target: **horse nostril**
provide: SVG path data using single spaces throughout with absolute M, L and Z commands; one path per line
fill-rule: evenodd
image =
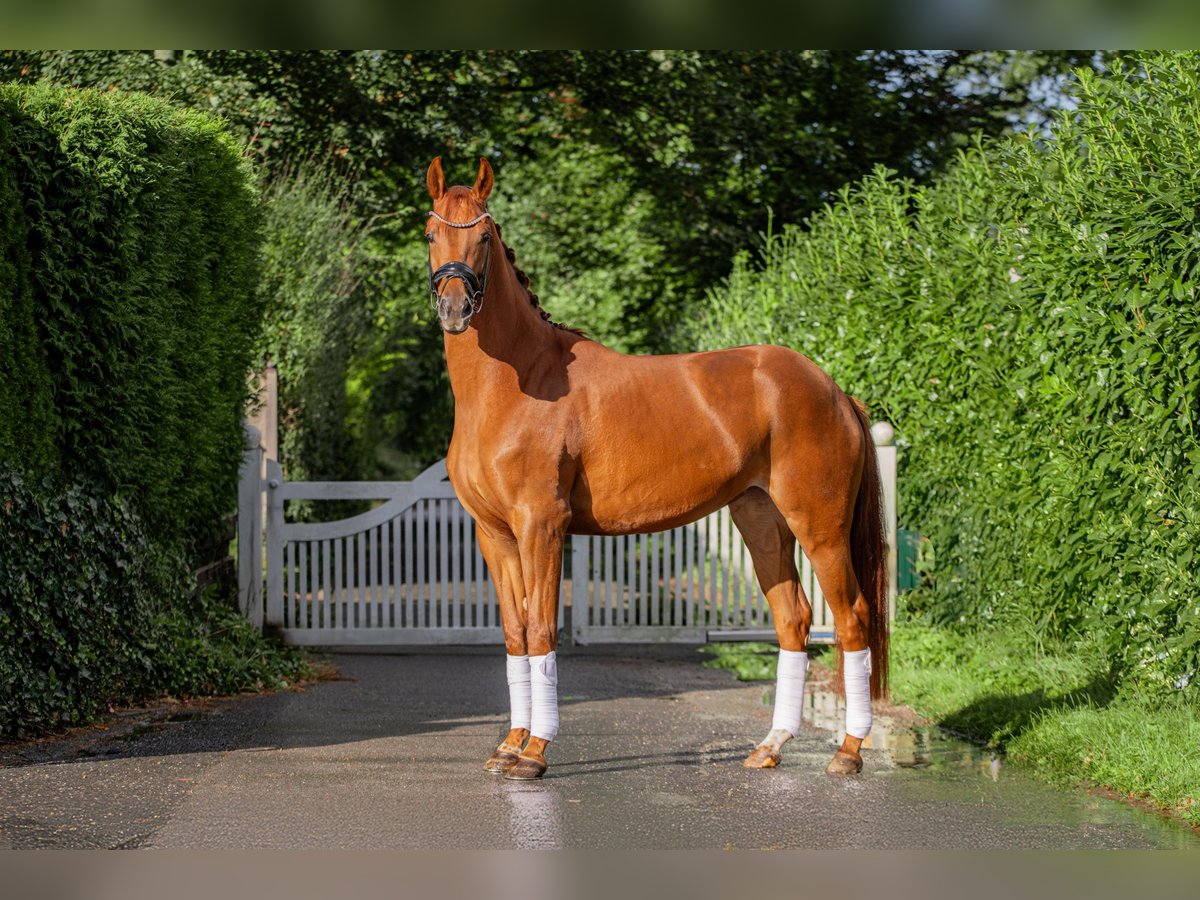
M 472 312 L 472 303 L 468 300 L 464 302 L 462 309 L 462 314 L 464 317 L 469 316 Z

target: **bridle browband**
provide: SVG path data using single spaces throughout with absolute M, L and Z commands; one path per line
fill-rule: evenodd
M 491 240 L 485 246 L 485 261 L 481 278 L 465 261 L 449 261 L 433 272 L 430 258 L 427 256 L 430 290 L 435 310 L 441 299 L 440 282 L 443 289 L 453 277 L 462 280 L 469 293 L 472 307 L 472 315 L 478 314 L 482 306 L 490 260 Z M 487 210 L 468 222 L 451 222 L 430 209 L 427 215 L 450 227 L 461 229 L 470 228 L 492 216 Z

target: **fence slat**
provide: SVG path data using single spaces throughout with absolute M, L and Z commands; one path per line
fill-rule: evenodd
M 663 561 L 667 571 L 664 574 L 664 587 L 670 584 L 673 607 L 673 612 L 677 625 L 685 624 L 686 611 L 682 594 L 682 572 L 684 564 L 683 553 L 683 542 L 680 528 L 669 531 L 668 548 L 668 554 Z
M 355 535 L 356 561 L 355 577 L 352 582 L 354 586 L 355 614 L 353 623 L 355 627 L 370 628 L 366 591 L 369 579 L 367 572 L 366 555 L 367 535 L 360 532 Z
M 333 626 L 330 617 L 332 609 L 330 602 L 332 579 L 332 569 L 330 556 L 331 550 L 331 544 L 329 540 L 321 541 L 322 569 L 322 580 L 323 590 L 321 608 L 321 628 L 328 628 Z
M 491 623 L 498 626 L 502 625 L 494 577 L 492 573 L 486 571 L 487 605 Z
M 613 625 L 619 624 L 617 617 L 618 602 L 616 593 L 617 589 L 616 580 L 616 558 L 615 541 L 611 538 L 602 538 L 603 550 L 605 557 L 605 599 L 608 624 Z
M 292 618 L 293 592 L 293 572 L 295 549 L 294 542 L 289 541 L 285 547 L 284 582 L 283 610 L 284 614 L 284 626 L 289 627 L 295 627 L 295 623 Z
M 444 501 L 437 501 L 438 510 L 437 514 L 439 539 L 439 554 L 437 574 L 437 580 L 440 599 L 439 619 L 438 624 L 442 627 L 448 627 L 449 621 L 449 605 L 447 593 L 448 581 L 448 550 L 449 538 L 448 503 Z
M 450 626 L 455 628 L 462 619 L 462 565 L 465 546 L 462 536 L 464 512 L 461 506 L 451 500 L 449 505 L 451 514 L 450 524 L 451 538 L 449 545 L 451 556 L 450 564 L 451 606 Z
M 478 539 L 478 527 L 472 518 L 470 525 L 470 537 L 472 546 L 474 598 L 475 611 L 474 622 L 477 627 L 486 627 L 490 624 L 486 599 L 485 568 Z
M 298 540 L 297 547 L 298 587 L 296 601 L 297 616 L 296 627 L 304 628 L 308 626 L 306 610 L 307 602 L 308 571 L 307 560 L 308 542 Z
M 427 569 L 428 533 L 432 525 L 430 517 L 430 511 L 433 501 L 423 501 L 420 507 L 420 513 L 416 525 L 416 577 L 413 585 L 416 591 L 417 627 L 425 627 L 429 625 L 425 595 Z
M 394 519 L 380 525 L 380 620 L 383 627 L 394 627 L 392 597 L 392 572 L 391 535 Z
M 342 555 L 344 564 L 343 587 L 340 614 L 340 623 L 342 627 L 353 627 L 353 616 L 354 567 L 353 563 L 354 541 L 350 536 L 339 539 L 342 545 Z
M 638 546 L 638 624 L 644 625 L 650 623 L 650 609 L 648 591 L 649 582 L 648 535 L 644 534 L 638 536 L 637 542 Z
M 732 518 L 727 508 L 720 511 L 720 552 L 718 556 L 718 562 L 721 569 L 721 588 L 724 598 L 728 625 L 740 625 L 741 615 L 732 578 L 732 565 L 733 547 L 731 534 L 732 524 Z
M 344 575 L 342 546 L 344 542 L 340 539 L 335 538 L 331 540 L 332 552 L 332 580 L 331 584 L 332 594 L 330 599 L 329 620 L 330 627 L 334 628 L 343 624 L 339 608 L 344 592 Z
M 309 553 L 309 572 L 310 576 L 309 589 L 306 595 L 305 627 L 311 628 L 316 626 L 317 609 L 316 604 L 319 588 L 319 546 L 317 542 L 307 542 Z

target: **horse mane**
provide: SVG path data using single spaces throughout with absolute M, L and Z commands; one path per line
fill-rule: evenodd
M 531 305 L 538 313 L 542 319 L 557 329 L 574 334 L 582 338 L 590 340 L 587 334 L 581 329 L 573 328 L 553 321 L 548 311 L 541 307 L 537 296 L 530 288 L 530 280 L 523 270 L 516 265 L 514 251 L 503 239 L 500 224 L 493 219 L 493 222 L 505 254 L 505 257 L 513 269 L 521 286 L 525 289 Z

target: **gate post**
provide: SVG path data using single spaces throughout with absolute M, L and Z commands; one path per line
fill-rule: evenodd
M 871 433 L 875 443 L 884 504 L 885 538 L 887 549 L 888 597 L 889 619 L 895 620 L 897 593 L 897 449 L 894 442 L 894 427 L 886 421 L 878 421 L 871 426 Z
M 262 499 L 261 470 L 262 451 L 260 431 L 248 423 L 243 423 L 245 448 L 239 474 L 237 534 L 238 558 L 238 594 L 239 610 L 256 627 L 261 629 L 263 622 L 262 587 Z
M 267 592 L 265 607 L 266 625 L 283 627 L 283 548 L 282 533 L 284 521 L 282 488 L 284 482 L 282 468 L 277 460 L 266 459 L 266 478 L 267 520 L 266 524 Z

